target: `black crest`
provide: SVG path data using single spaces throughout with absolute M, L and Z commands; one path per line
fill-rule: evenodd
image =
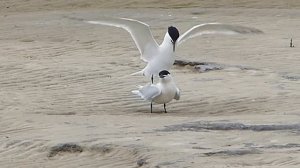
M 166 70 L 161 71 L 159 72 L 159 76 L 160 78 L 164 78 L 166 75 L 171 74 Z
M 176 41 L 179 37 L 179 32 L 176 27 L 170 26 L 168 29 L 168 33 L 171 38 L 172 38 L 174 44 Z

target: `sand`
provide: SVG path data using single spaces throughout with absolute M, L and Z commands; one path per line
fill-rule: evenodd
M 1 2 L 0 21 L 0 140 L 0 167 L 10 168 L 21 167 L 30 168 L 51 167 L 154 167 L 158 168 L 169 167 L 201 167 L 210 168 L 237 167 L 298 168 L 300 164 L 300 56 L 300 19 L 299 2 L 274 0 L 266 2 L 256 1 L 202 1 L 198 3 L 194 1 L 175 1 L 169 4 L 156 1 L 92 1 L 66 1 L 11 0 Z M 175 25 L 182 33 L 194 25 L 207 22 L 219 22 L 254 27 L 263 31 L 264 34 L 232 36 L 205 36 L 191 39 L 177 49 L 176 59 L 189 61 L 206 62 L 223 68 L 201 73 L 192 66 L 174 66 L 171 71 L 182 94 L 180 100 L 167 104 L 168 113 L 163 113 L 163 105 L 154 105 L 154 113 L 150 114 L 150 104 L 141 100 L 130 92 L 138 85 L 145 85 L 150 80 L 128 75 L 142 69 L 146 65 L 140 60 L 138 50 L 127 32 L 121 29 L 87 24 L 70 18 L 75 17 L 94 21 L 102 16 L 127 17 L 143 21 L 151 25 L 155 38 L 161 43 L 166 30 L 166 26 Z M 289 47 L 291 37 L 295 47 Z

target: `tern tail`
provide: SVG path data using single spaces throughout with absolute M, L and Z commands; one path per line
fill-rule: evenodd
M 137 95 L 141 97 L 143 100 L 144 98 L 144 97 L 140 91 L 138 90 L 135 90 L 131 91 L 132 93 Z

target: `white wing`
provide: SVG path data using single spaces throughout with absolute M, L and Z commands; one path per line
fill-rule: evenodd
M 261 33 L 263 32 L 257 29 L 248 27 L 233 25 L 224 24 L 216 23 L 206 23 L 208 24 L 203 24 L 197 25 L 193 27 L 180 36 L 177 42 L 177 45 L 179 45 L 186 40 L 197 36 L 209 34 L 221 34 L 225 35 L 244 34 L 256 34 Z
M 101 20 L 97 21 L 85 21 L 88 23 L 93 24 L 97 24 L 111 26 L 119 27 L 124 29 L 128 31 L 131 35 L 135 43 L 141 54 L 141 59 L 145 61 L 145 62 L 149 62 L 152 58 L 154 56 L 155 56 L 158 51 L 158 47 L 159 47 L 156 41 L 155 41 L 148 25 L 142 22 L 136 20 L 124 18 L 102 18 Z
M 177 88 L 176 93 L 174 99 L 179 100 L 180 98 L 180 91 L 177 87 L 176 90 Z
M 141 86 L 139 90 L 135 90 L 131 92 L 140 96 L 145 100 L 152 101 L 153 99 L 161 94 L 161 89 L 159 89 L 156 85 L 150 84 L 147 85 L 142 87 Z

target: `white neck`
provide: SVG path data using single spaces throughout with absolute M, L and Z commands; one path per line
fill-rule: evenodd
M 163 78 L 160 78 L 160 82 L 163 83 L 167 83 L 172 82 L 172 77 L 169 75 Z
M 173 45 L 172 40 L 168 33 L 168 31 L 165 35 L 164 39 L 161 45 L 160 46 L 166 49 L 168 49 L 172 51 L 173 53 Z

